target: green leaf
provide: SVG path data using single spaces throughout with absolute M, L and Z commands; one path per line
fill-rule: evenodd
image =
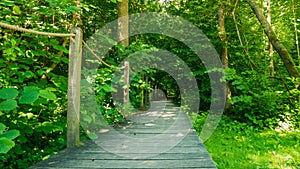
M 21 13 L 20 7 L 18 6 L 14 6 L 13 8 L 13 12 L 16 14 L 20 15 Z
M 12 140 L 13 139 L 14 139 L 20 135 L 20 132 L 17 130 L 10 130 L 4 133 L 5 134 L 0 135 L 0 137 L 4 137 L 3 136 L 8 138 Z
M 12 99 L 9 99 L 0 103 L 0 111 L 4 111 L 8 112 L 14 109 L 18 106 L 17 103 L 17 101 Z
M 67 64 L 69 63 L 69 59 L 65 57 L 63 57 L 62 56 L 61 61 Z
M 56 100 L 57 99 L 56 95 L 52 92 L 47 90 L 40 90 L 39 92 L 39 96 L 40 96 L 47 99 L 52 100 Z
M 3 132 L 6 128 L 6 126 L 2 123 L 0 123 L 0 134 L 4 133 Z
M 67 8 L 66 11 L 67 12 L 77 12 L 81 11 L 81 9 L 75 6 L 71 6 Z
M 64 91 L 67 91 L 68 89 L 68 79 L 66 77 L 62 76 L 56 76 L 58 77 L 54 77 L 50 80 L 54 83 L 54 85 Z
M 44 90 L 51 91 L 57 91 L 57 89 L 52 87 L 49 87 Z
M 98 138 L 98 135 L 94 134 L 96 133 L 87 132 L 87 136 L 92 140 L 94 140 Z
M 15 146 L 15 144 L 11 139 L 4 137 L 0 137 L 0 155 L 1 153 L 4 154 L 2 153 L 6 154 L 9 150 Z
M 53 48 L 57 50 L 62 51 L 65 53 L 69 53 L 68 49 L 66 47 L 59 45 L 53 45 Z
M 35 86 L 25 86 L 23 91 L 25 92 L 29 92 L 38 91 L 41 89 Z
M 1 4 L 5 6 L 14 6 L 14 2 L 6 0 L 2 1 L 0 1 L 0 5 Z
M 25 87 L 24 88 L 24 89 L 20 98 L 19 99 L 19 103 L 22 104 L 30 104 L 34 102 L 38 99 L 39 93 L 39 88 L 35 86 L 27 86 Z
M 83 120 L 87 122 L 87 123 L 91 123 L 92 122 L 92 118 L 89 116 L 85 114 L 82 114 L 81 116 Z
M 48 133 L 55 132 L 60 132 L 64 130 L 61 126 L 57 125 L 52 122 L 43 122 L 37 129 L 36 131 L 41 131 L 48 134 Z
M 19 93 L 16 89 L 12 88 L 3 88 L 5 89 L 1 89 L 0 92 L 0 98 L 3 99 L 12 99 L 16 97 Z
M 27 71 L 24 73 L 24 77 L 29 78 L 30 78 L 34 77 L 34 73 L 31 71 Z

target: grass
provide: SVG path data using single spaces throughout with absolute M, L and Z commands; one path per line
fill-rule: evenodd
M 283 132 L 279 132 L 269 129 L 263 130 L 259 130 L 245 124 L 237 122 L 227 122 L 223 119 L 213 134 L 204 144 L 219 169 L 260 169 L 264 168 L 293 169 L 300 169 L 300 131 Z M 204 122 L 205 117 L 193 114 L 192 119 L 195 129 L 199 132 L 201 132 L 201 127 Z

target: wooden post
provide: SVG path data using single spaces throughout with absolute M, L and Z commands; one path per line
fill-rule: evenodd
M 126 61 L 124 63 L 124 86 L 125 84 L 124 93 L 124 97 L 123 99 L 124 103 L 128 103 L 129 101 L 129 84 L 130 86 L 129 81 L 129 63 L 130 62 Z
M 81 77 L 82 43 L 82 32 L 80 28 L 73 28 L 71 32 L 75 34 L 76 35 L 74 39 L 70 39 L 69 56 L 69 63 L 68 84 L 68 100 L 67 121 L 67 147 L 71 147 L 74 146 L 79 145 L 80 141 L 79 137 L 80 133 L 79 131 L 80 119 L 80 83 Z
M 150 94 L 148 90 L 145 90 L 145 92 L 144 99 L 145 97 L 144 101 L 145 99 L 145 104 L 148 109 L 148 107 L 150 102 L 149 98 L 150 100 L 149 95 Z M 149 78 L 147 75 L 145 78 L 145 83 L 149 85 L 150 86 L 149 82 Z

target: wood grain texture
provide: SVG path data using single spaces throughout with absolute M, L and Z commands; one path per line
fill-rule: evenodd
M 74 39 L 75 40 L 70 40 L 69 57 L 68 90 L 68 101 L 67 122 L 67 147 L 70 147 L 78 145 L 80 141 L 79 139 L 80 111 L 80 90 L 81 72 L 82 50 L 82 40 L 83 36 L 82 32 L 80 28 L 75 28 L 71 31 L 76 35 Z
M 144 112 L 136 112 L 127 117 L 127 121 L 121 124 L 115 125 L 114 127 L 108 126 L 97 133 L 99 137 L 97 140 L 93 140 L 84 141 L 84 146 L 68 148 L 53 156 L 46 160 L 42 161 L 30 169 L 74 168 L 78 169 L 89 168 L 93 169 L 124 168 L 142 168 L 168 169 L 175 168 L 205 169 L 217 168 L 195 131 L 191 126 L 186 114 L 177 107 L 168 102 L 165 106 L 160 106 L 161 102 L 155 102 L 157 108 Z M 189 130 L 182 130 L 184 128 Z

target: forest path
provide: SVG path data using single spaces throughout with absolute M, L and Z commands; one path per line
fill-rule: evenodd
M 206 169 L 217 168 L 192 126 L 186 114 L 181 109 L 170 102 L 166 101 L 155 101 L 151 103 L 151 107 L 146 111 L 135 112 L 126 117 L 127 121 L 121 124 L 110 126 L 103 128 L 97 133 L 99 139 L 85 141 L 83 146 L 66 149 L 46 160 L 40 162 L 31 168 L 41 169 L 60 168 L 72 168 L 79 169 L 88 168 L 92 169 L 101 168 L 124 168 L 153 168 L 157 169 L 190 168 Z

